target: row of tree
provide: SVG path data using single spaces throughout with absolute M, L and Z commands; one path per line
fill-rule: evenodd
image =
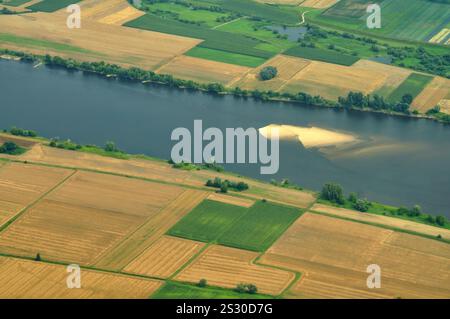
M 249 185 L 248 184 L 241 181 L 242 182 L 235 182 L 227 180 L 222 180 L 221 178 L 217 177 L 213 180 L 209 179 L 206 183 L 206 186 L 220 189 L 220 192 L 225 193 L 227 193 L 229 188 L 230 189 L 241 192 L 249 189 Z

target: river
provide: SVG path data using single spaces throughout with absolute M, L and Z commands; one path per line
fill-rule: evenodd
M 410 206 L 419 203 L 427 213 L 450 215 L 450 127 L 427 120 L 396 117 L 379 114 L 318 108 L 289 103 L 263 102 L 229 96 L 219 97 L 201 93 L 159 86 L 120 82 L 82 73 L 44 67 L 34 68 L 29 64 L 1 60 L 0 65 L 0 128 L 18 127 L 36 130 L 42 136 L 49 137 L 70 138 L 78 143 L 103 145 L 108 140 L 115 141 L 119 148 L 130 153 L 141 153 L 168 159 L 174 142 L 170 140 L 172 130 L 178 127 L 193 128 L 194 119 L 203 119 L 203 127 L 234 128 L 263 127 L 270 124 L 282 124 L 300 126 L 312 126 L 355 135 L 363 142 L 357 147 L 342 151 L 332 149 L 327 151 L 312 148 L 306 149 L 298 141 L 283 141 L 280 145 L 280 170 L 275 176 L 259 176 L 259 165 L 225 164 L 227 170 L 265 180 L 286 178 L 306 188 L 319 190 L 325 182 L 332 181 L 340 183 L 347 193 L 354 190 L 362 197 L 388 204 Z

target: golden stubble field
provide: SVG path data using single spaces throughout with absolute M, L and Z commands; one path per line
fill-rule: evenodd
M 294 285 L 285 296 L 293 298 L 447 298 L 450 294 L 450 281 L 445 279 L 450 277 L 450 246 L 444 243 L 376 227 L 319 215 L 308 213 L 302 216 L 267 252 L 261 259 L 260 263 L 292 269 L 303 273 L 301 280 Z M 368 289 L 366 283 L 368 275 L 365 270 L 371 263 L 381 266 L 381 289 Z
M 235 65 L 186 56 L 178 56 L 157 70 L 157 73 L 164 74 L 171 74 L 180 79 L 191 80 L 201 83 L 217 83 L 226 84 L 240 78 L 245 74 L 250 71 L 250 68 L 242 66 Z
M 66 281 L 68 274 L 65 266 L 12 258 L 0 257 L 0 298 L 13 299 L 19 298 L 34 299 L 50 299 L 54 298 L 63 299 L 75 299 L 126 298 L 147 298 L 162 286 L 163 282 L 154 280 L 88 270 L 81 269 L 81 289 L 68 289 Z
M 136 66 L 148 69 L 156 69 L 197 45 L 201 40 L 130 28 L 117 25 L 137 15 L 132 9 L 127 9 L 128 5 L 127 1 L 110 0 L 82 1 L 82 14 L 86 14 L 86 18 L 82 19 L 81 29 L 70 29 L 65 25 L 68 14 L 64 9 L 53 13 L 29 13 L 21 15 L 0 15 L 0 30 L 6 30 L 7 33 L 36 40 L 49 41 L 72 46 L 86 51 L 79 51 L 73 50 L 59 49 L 54 46 L 36 45 L 28 43 L 17 44 L 10 42 L 0 42 L 3 47 L 14 49 L 25 49 L 34 53 L 45 54 L 49 53 L 84 60 L 102 60 L 127 66 Z
M 201 279 L 206 279 L 209 284 L 229 288 L 235 288 L 238 283 L 248 283 L 255 284 L 258 288 L 258 292 L 275 295 L 280 294 L 295 278 L 295 273 L 259 265 L 252 263 L 259 254 L 257 253 L 234 248 L 213 245 L 208 248 L 188 266 L 179 273 L 175 278 L 176 280 L 196 283 Z
M 357 221 L 362 221 L 401 229 L 429 235 L 435 237 L 440 235 L 445 239 L 450 239 L 450 230 L 429 225 L 414 222 L 407 220 L 380 215 L 363 213 L 356 211 L 343 208 L 334 207 L 321 204 L 316 204 L 310 209 L 313 211 L 334 215 L 340 217 L 353 219 Z
M 185 239 L 166 236 L 163 236 L 147 249 L 127 266 L 124 269 L 125 272 L 162 278 L 167 278 L 174 274 L 177 270 L 185 264 L 199 252 L 204 247 L 204 243 L 194 241 Z
M 424 113 L 436 106 L 443 100 L 450 97 L 450 80 L 445 78 L 439 77 L 435 77 L 424 89 L 414 100 L 412 104 L 412 108 L 421 112 Z
M 0 234 L 0 251 L 16 255 L 33 257 L 39 253 L 43 259 L 70 262 L 74 262 L 85 265 L 92 265 L 126 236 L 150 219 L 156 218 L 159 212 L 184 191 L 181 187 L 157 184 L 144 181 L 94 173 L 78 172 L 61 186 L 25 212 L 21 217 Z
M 29 205 L 36 201 L 48 191 L 69 176 L 74 171 L 55 168 L 45 167 L 37 167 L 29 165 L 23 165 L 12 163 L 8 163 L 0 167 L 0 227 Z

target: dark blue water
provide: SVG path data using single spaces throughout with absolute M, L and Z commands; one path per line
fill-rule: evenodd
M 450 215 L 450 127 L 432 121 L 411 119 L 359 112 L 351 112 L 302 106 L 294 104 L 266 103 L 230 97 L 216 97 L 200 93 L 162 87 L 120 82 L 63 70 L 42 67 L 34 69 L 28 64 L 0 60 L 0 129 L 14 126 L 37 130 L 42 136 L 51 137 L 70 138 L 78 143 L 103 145 L 107 140 L 113 140 L 122 149 L 131 153 L 142 153 L 162 158 L 169 158 L 173 143 L 170 139 L 171 131 L 177 127 L 192 128 L 194 119 L 202 119 L 204 127 L 233 128 L 263 127 L 271 123 L 304 126 L 313 126 L 355 134 L 365 142 L 353 150 L 321 152 L 317 150 L 306 149 L 298 142 L 281 142 L 280 172 L 274 176 L 259 176 L 259 165 L 227 165 L 226 169 L 261 179 L 288 179 L 307 188 L 318 190 L 325 182 L 334 181 L 342 184 L 347 192 L 354 191 L 370 199 L 390 204 L 410 206 L 418 204 L 431 213 Z

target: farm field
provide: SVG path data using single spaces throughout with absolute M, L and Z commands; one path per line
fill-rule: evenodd
M 168 234 L 174 236 L 181 237 L 206 242 L 211 242 L 216 240 L 229 228 L 233 225 L 233 223 L 245 214 L 247 210 L 242 207 L 209 200 L 205 200 L 192 211 L 171 229 L 169 230 Z
M 17 7 L 27 3 L 31 1 L 32 0 L 6 0 L 5 2 L 4 0 L 2 4 L 6 4 L 5 5 Z
M 434 2 L 422 0 L 383 0 L 381 3 L 381 9 L 383 13 L 382 25 L 382 29 L 367 30 L 365 23 L 366 17 L 366 5 L 371 1 L 361 0 L 342 0 L 331 8 L 326 11 L 318 20 L 334 26 L 360 31 L 376 35 L 386 36 L 391 38 L 421 41 L 426 42 L 448 24 L 448 4 Z
M 193 48 L 184 54 L 185 55 L 202 59 L 225 63 L 233 69 L 233 67 L 229 64 L 233 64 L 237 66 L 252 67 L 256 67 L 264 63 L 266 60 L 265 58 L 229 52 L 207 48 L 198 46 Z
M 163 74 L 171 74 L 178 78 L 189 80 L 192 80 L 199 83 L 217 83 L 226 84 L 241 76 L 250 70 L 249 68 L 241 66 L 230 64 L 206 60 L 188 56 L 181 56 L 174 59 L 157 70 L 158 73 Z M 199 49 L 203 50 L 203 48 L 194 48 L 193 50 Z
M 264 251 L 272 245 L 274 241 L 283 234 L 286 230 L 302 213 L 299 209 L 260 201 L 252 206 L 243 217 L 242 217 L 219 238 L 218 242 L 224 245 L 254 251 Z
M 74 171 L 47 167 L 36 167 L 10 163 L 0 166 L 0 228 L 18 213 L 37 200 L 47 192 L 56 186 L 73 173 Z
M 226 247 L 213 245 L 209 247 L 193 262 L 178 274 L 175 278 L 175 280 L 186 282 L 196 283 L 201 279 L 206 279 L 209 284 L 226 288 L 235 288 L 238 283 L 253 283 L 258 287 L 258 291 L 264 294 L 279 295 L 294 279 L 296 274 L 286 271 L 253 264 L 253 260 L 259 255 L 257 253 Z
M 111 24 L 101 23 L 95 20 L 96 15 L 91 19 L 87 18 L 83 20 L 83 27 L 75 32 L 66 27 L 66 13 L 60 11 L 53 13 L 35 13 L 28 15 L 12 15 L 2 16 L 0 20 L 0 30 L 8 30 L 0 38 L 0 44 L 3 48 L 16 49 L 26 49 L 34 53 L 58 55 L 77 59 L 83 61 L 106 61 L 126 66 L 137 66 L 147 69 L 154 69 L 166 63 L 175 57 L 189 50 L 198 44 L 200 40 L 153 32 L 145 32 L 131 28 L 127 28 Z M 94 4 L 100 6 L 98 11 L 109 10 L 104 3 L 95 2 Z M 96 7 L 89 7 L 89 10 L 96 10 Z M 64 27 L 54 28 L 58 25 L 63 25 Z
M 117 274 L 112 274 L 82 269 L 82 287 L 79 289 L 68 289 L 66 283 L 67 271 L 65 266 L 12 258 L 0 257 L 0 298 L 12 299 L 16 298 L 23 299 L 49 299 L 53 298 L 64 299 L 76 299 L 125 298 L 123 299 L 147 298 L 163 285 L 161 281 L 133 277 Z
M 311 95 L 320 95 L 325 98 L 335 100 L 340 96 L 346 96 L 350 91 L 357 92 L 361 92 L 366 94 L 371 93 L 386 83 L 387 79 L 387 75 L 375 68 L 367 68 L 357 64 L 350 67 L 321 62 L 313 61 L 305 68 L 292 77 L 283 87 L 283 91 L 292 93 L 305 92 Z
M 319 9 L 323 9 L 328 8 L 332 6 L 338 2 L 340 0 L 306 0 L 301 3 L 302 8 L 303 7 L 314 8 Z
M 435 237 L 439 235 L 446 239 L 450 239 L 450 230 L 436 227 L 407 220 L 403 220 L 399 218 L 394 218 L 386 216 L 367 213 L 363 213 L 343 208 L 329 206 L 321 204 L 315 204 L 309 210 L 334 215 L 338 217 L 348 218 L 353 220 L 393 227 L 405 230 L 424 234 Z
M 410 94 L 413 98 L 413 99 L 417 97 L 424 89 L 433 79 L 433 77 L 428 75 L 416 73 L 413 73 L 408 76 L 408 78 L 402 83 L 392 92 L 388 98 L 389 101 L 396 102 L 401 101 L 402 97 L 406 94 Z
M 260 263 L 292 269 L 303 273 L 302 279 L 293 286 L 286 296 L 293 298 L 414 298 L 422 297 L 437 298 L 445 298 L 449 296 L 450 284 L 441 279 L 450 272 L 450 249 L 447 244 L 406 234 L 371 226 L 324 216 L 306 213 L 302 216 L 267 252 L 260 260 Z M 367 289 L 366 282 L 367 276 L 366 269 L 369 264 L 376 264 L 381 267 L 383 274 L 383 286 L 375 291 Z M 415 241 L 422 243 L 416 247 Z
M 51 12 L 52 12 L 65 8 L 71 4 L 73 4 L 82 1 L 80 0 L 42 0 L 42 1 L 32 5 L 28 7 L 27 8 L 34 11 Z
M 97 267 L 114 270 L 121 270 L 140 254 L 147 248 L 154 243 L 182 218 L 186 215 L 200 203 L 204 200 L 209 193 L 188 189 L 170 203 L 156 215 L 150 219 L 133 233 L 112 250 L 100 259 L 96 264 Z
M 237 86 L 243 89 L 252 90 L 258 89 L 261 90 L 267 90 L 278 91 L 296 74 L 305 68 L 311 63 L 310 61 L 298 58 L 281 55 L 277 55 L 258 68 L 253 70 L 234 83 L 233 86 Z M 278 72 L 277 77 L 267 81 L 263 81 L 259 78 L 259 74 L 262 69 L 268 66 L 272 66 L 277 68 Z
M 167 278 L 174 274 L 177 270 L 185 264 L 203 248 L 204 244 L 199 242 L 192 241 L 179 238 L 165 236 L 162 237 L 128 265 L 124 268 L 124 272 L 155 277 Z
M 316 48 L 298 47 L 294 47 L 285 51 L 284 54 L 287 55 L 302 58 L 324 62 L 331 63 L 339 65 L 350 66 L 357 62 L 359 59 L 358 57 L 342 54 L 338 52 Z
M 216 193 L 210 194 L 207 198 L 211 200 L 220 202 L 233 205 L 240 206 L 248 208 L 254 205 L 255 201 L 250 199 L 235 197 L 237 196 L 232 196 L 224 194 Z
M 414 100 L 412 104 L 412 108 L 421 112 L 424 113 L 431 109 L 440 103 L 441 100 L 445 100 L 450 94 L 450 80 L 440 77 L 435 77 L 423 90 Z
M 133 20 L 143 15 L 143 12 L 135 8 L 126 1 L 120 0 L 109 0 L 105 1 L 99 0 L 83 0 L 80 4 L 83 19 L 87 19 L 107 24 L 111 24 L 119 26 L 131 20 Z
M 253 295 L 249 294 L 241 294 L 233 291 L 229 289 L 225 289 L 216 287 L 206 287 L 202 288 L 189 284 L 184 284 L 173 282 L 167 282 L 166 284 L 152 295 L 152 299 L 269 299 L 273 297 L 260 294 Z
M 38 203 L 26 211 L 23 215 L 0 234 L 0 251 L 23 256 L 34 257 L 39 253 L 43 259 L 71 262 L 75 262 L 85 265 L 92 265 L 105 253 L 148 219 L 156 215 L 161 209 L 169 204 L 183 190 L 178 187 L 158 185 L 145 182 L 131 179 L 125 180 L 119 177 L 82 172 L 78 172 L 61 186 Z

